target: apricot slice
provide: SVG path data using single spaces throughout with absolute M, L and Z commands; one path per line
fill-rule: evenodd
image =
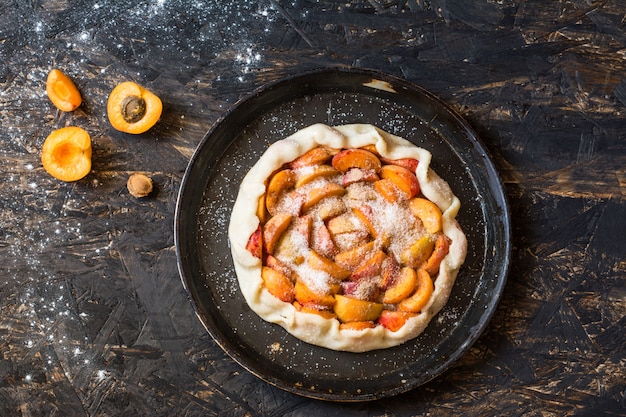
M 424 268 L 431 276 L 435 276 L 438 272 L 442 261 L 449 252 L 449 248 L 450 242 L 448 237 L 443 234 L 439 234 L 436 239 L 434 249 L 431 255 L 426 262 Z
M 252 234 L 249 239 L 247 243 L 246 248 L 252 255 L 260 259 L 262 258 L 263 245 L 262 238 L 263 232 L 261 226 L 259 225 L 256 230 Z
M 377 321 L 377 323 L 383 326 L 394 333 L 404 326 L 407 320 L 412 317 L 416 317 L 416 314 L 410 312 L 402 311 L 383 310 Z
M 333 306 L 313 305 L 304 305 L 295 300 L 294 305 L 299 312 L 315 314 L 327 319 L 332 319 L 337 318 L 333 311 L 326 309 Z M 333 298 L 333 304 L 334 302 L 334 296 Z
M 112 90 L 109 96 L 107 104 L 107 112 L 108 118 L 111 124 L 115 129 L 126 133 L 135 134 L 140 134 L 145 132 L 155 125 L 161 115 L 162 109 L 162 103 L 159 97 L 147 89 L 131 81 L 127 81 L 119 84 Z
M 404 193 L 406 199 L 410 199 L 416 196 L 420 190 L 420 186 L 414 172 L 412 172 L 408 169 L 398 165 L 383 165 L 380 171 L 380 175 L 382 179 L 388 179 Z
M 351 272 L 335 262 L 318 254 L 315 250 L 311 250 L 308 259 L 308 265 L 312 268 L 316 270 L 321 271 L 326 273 L 332 277 L 338 280 L 342 280 L 347 278 L 350 276 Z
M 417 159 L 411 158 L 390 159 L 381 157 L 381 161 L 385 164 L 397 165 L 405 168 L 409 170 L 413 173 L 415 173 L 419 162 Z
M 367 227 L 373 238 L 377 237 L 378 233 L 374 226 L 373 218 L 374 216 L 373 211 L 371 207 L 366 205 L 361 206 L 353 208 L 353 212 Z
M 416 313 L 420 312 L 423 307 L 427 304 L 431 297 L 434 290 L 434 286 L 431 278 L 427 271 L 420 269 L 417 272 L 416 290 L 413 294 L 399 303 L 398 308 L 402 311 L 406 311 Z
M 374 251 L 375 243 L 373 240 L 362 245 L 350 250 L 342 252 L 336 255 L 334 259 L 335 262 L 346 269 L 350 270 L 354 270 L 362 261 L 369 254 Z
M 49 98 L 56 107 L 61 111 L 70 112 L 81 106 L 82 100 L 79 90 L 71 79 L 61 71 L 57 69 L 52 69 L 47 76 L 46 87 L 46 92 Z
M 266 266 L 275 270 L 279 272 L 284 275 L 292 281 L 294 281 L 296 276 L 293 270 L 288 266 L 273 255 L 267 255 L 265 262 Z
M 362 231 L 368 231 L 367 227 L 353 212 L 348 212 L 341 215 L 328 220 L 327 225 L 328 229 L 332 237 L 342 234 L 355 232 Z
M 76 181 L 87 175 L 91 169 L 91 161 L 92 151 L 90 135 L 82 128 L 73 126 L 69 126 L 52 131 L 43 144 L 41 160 L 44 168 L 50 175 L 60 180 L 68 182 Z
M 271 178 L 267 187 L 265 201 L 265 206 L 267 210 L 271 215 L 275 215 L 277 212 L 277 206 L 280 199 L 287 191 L 294 187 L 296 177 L 294 171 L 287 169 L 276 172 Z
M 409 201 L 409 207 L 411 211 L 416 217 L 420 219 L 427 232 L 433 234 L 440 232 L 442 229 L 442 212 L 436 204 L 427 199 L 418 197 Z
M 358 168 L 352 168 L 343 174 L 341 181 L 342 186 L 346 187 L 349 185 L 360 182 L 373 182 L 378 180 L 379 178 L 378 174 L 372 170 L 365 170 Z
M 407 267 L 403 267 L 400 271 L 395 281 L 390 288 L 385 291 L 383 299 L 383 303 L 388 304 L 394 304 L 398 303 L 411 295 L 415 289 L 417 280 L 417 273 L 413 268 Z
M 338 249 L 334 242 L 330 233 L 328 229 L 324 223 L 316 225 L 313 229 L 311 248 L 321 255 L 327 258 L 332 258 L 338 253 Z
M 267 217 L 267 213 L 265 201 L 265 195 L 261 195 L 258 199 L 256 214 L 261 224 L 265 224 Z
M 339 294 L 335 294 L 335 303 L 333 309 L 339 320 L 344 323 L 349 322 L 375 321 L 380 315 L 383 309 L 383 304 L 375 302 L 357 299 L 348 297 Z
M 340 196 L 345 194 L 345 188 L 335 183 L 329 183 L 320 188 L 315 188 L 308 192 L 302 207 L 303 210 L 307 210 L 319 202 L 323 199 L 330 197 Z
M 341 330 L 354 330 L 359 331 L 364 330 L 370 328 L 375 328 L 376 326 L 375 322 L 373 321 L 356 321 L 352 322 L 340 323 L 339 328 Z
M 273 295 L 284 302 L 292 303 L 295 298 L 295 294 L 294 285 L 289 278 L 280 272 L 270 267 L 264 266 L 262 269 L 261 275 L 264 287 Z
M 299 168 L 306 166 L 319 165 L 324 164 L 331 160 L 332 155 L 331 151 L 327 148 L 322 146 L 318 146 L 308 151 L 291 162 L 289 166 L 294 169 Z
M 352 168 L 359 168 L 365 170 L 371 170 L 378 172 L 381 168 L 381 161 L 375 154 L 363 149 L 345 149 L 336 154 L 332 159 L 332 166 L 339 172 L 344 173 Z
M 400 260 L 402 264 L 415 268 L 422 266 L 432 254 L 434 246 L 434 240 L 430 235 L 426 235 L 419 238 L 400 254 Z
M 309 171 L 307 170 L 305 173 L 298 177 L 295 183 L 295 188 L 298 188 L 320 178 L 330 177 L 339 173 L 331 166 L 329 165 L 317 165 Z
M 386 257 L 383 262 L 381 266 L 381 281 L 380 285 L 382 289 L 388 289 L 395 281 L 398 274 L 400 270 L 400 266 L 393 255 Z
M 308 286 L 301 280 L 297 280 L 295 284 L 294 289 L 295 298 L 300 304 L 305 305 L 327 307 L 332 307 L 335 302 L 335 295 L 328 293 L 322 293 L 315 291 Z
M 376 191 L 389 203 L 393 204 L 398 202 L 400 190 L 394 184 L 390 179 L 381 179 L 374 182 L 373 185 Z
M 292 222 L 293 216 L 286 213 L 279 213 L 269 219 L 263 227 L 263 242 L 266 253 L 273 254 L 276 245 L 283 234 Z
M 377 251 L 369 258 L 353 271 L 350 278 L 353 280 L 365 279 L 375 277 L 380 275 L 383 262 L 387 256 L 385 252 L 381 251 Z

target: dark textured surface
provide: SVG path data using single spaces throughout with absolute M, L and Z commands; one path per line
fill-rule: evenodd
M 174 0 L 132 2 L 52 0 L 46 1 L 5 1 L 0 4 L 0 220 L 0 416 L 101 415 L 341 416 L 360 415 L 574 416 L 626 415 L 626 261 L 626 202 L 626 116 L 626 8 L 620 0 L 506 1 L 433 0 L 429 1 L 332 1 L 202 2 Z M 512 268 L 502 301 L 484 334 L 450 370 L 422 387 L 389 399 L 361 404 L 336 404 L 306 399 L 271 387 L 234 364 L 209 337 L 195 316 L 178 277 L 172 232 L 176 197 L 187 161 L 207 130 L 236 101 L 267 82 L 304 70 L 331 65 L 350 65 L 384 70 L 425 87 L 463 114 L 481 136 L 503 179 L 512 208 L 513 236 Z M 60 183 L 47 175 L 40 164 L 40 148 L 49 131 L 68 124 L 86 127 L 94 142 L 93 172 L 77 183 Z M 133 79 L 159 94 L 165 104 L 162 120 L 149 133 L 135 138 L 112 130 L 105 116 L 106 97 L 116 83 Z M 69 114 L 58 113 L 45 96 L 45 76 L 55 66 L 74 78 L 85 100 L 81 109 Z M 145 201 L 129 197 L 124 182 L 135 170 L 151 173 L 157 192 Z

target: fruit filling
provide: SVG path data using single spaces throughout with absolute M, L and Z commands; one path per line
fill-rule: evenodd
M 260 199 L 256 213 L 260 221 L 259 228 L 249 237 L 247 249 L 264 263 L 261 273 L 264 288 L 283 302 L 292 303 L 299 311 L 339 320 L 340 328 L 358 330 L 381 326 L 395 332 L 411 317 L 418 315 L 431 299 L 442 259 L 447 255 L 451 241 L 442 231 L 442 213 L 438 206 L 423 196 L 415 172 L 418 161 L 410 158 L 391 160 L 381 157 L 373 146 L 347 149 L 335 149 L 324 146 L 318 146 L 274 172 L 266 182 L 266 192 Z

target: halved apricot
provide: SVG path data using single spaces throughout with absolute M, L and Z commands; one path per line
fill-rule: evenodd
M 92 151 L 90 135 L 83 128 L 72 126 L 56 129 L 47 137 L 43 145 L 41 157 L 44 169 L 51 175 L 60 180 L 68 182 L 76 181 L 87 175 L 91 169 L 91 161 Z
M 135 134 L 140 134 L 145 132 L 155 125 L 161 116 L 162 108 L 162 103 L 159 97 L 147 89 L 131 81 L 127 81 L 119 84 L 113 89 L 109 96 L 107 104 L 107 113 L 110 123 L 115 129 L 126 133 Z
M 82 98 L 78 89 L 72 80 L 61 71 L 57 69 L 52 69 L 47 77 L 46 86 L 46 91 L 49 98 L 58 109 L 67 112 L 71 112 L 80 106 L 82 102 Z

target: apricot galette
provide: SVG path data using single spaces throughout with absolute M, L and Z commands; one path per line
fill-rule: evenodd
M 317 123 L 271 145 L 247 174 L 241 184 L 231 217 L 229 235 L 236 273 L 241 290 L 250 308 L 266 321 L 278 324 L 300 340 L 330 349 L 360 352 L 395 346 L 418 336 L 445 304 L 466 254 L 467 240 L 455 219 L 461 204 L 446 182 L 429 168 L 431 153 L 405 140 L 370 125 L 348 125 L 332 127 Z

